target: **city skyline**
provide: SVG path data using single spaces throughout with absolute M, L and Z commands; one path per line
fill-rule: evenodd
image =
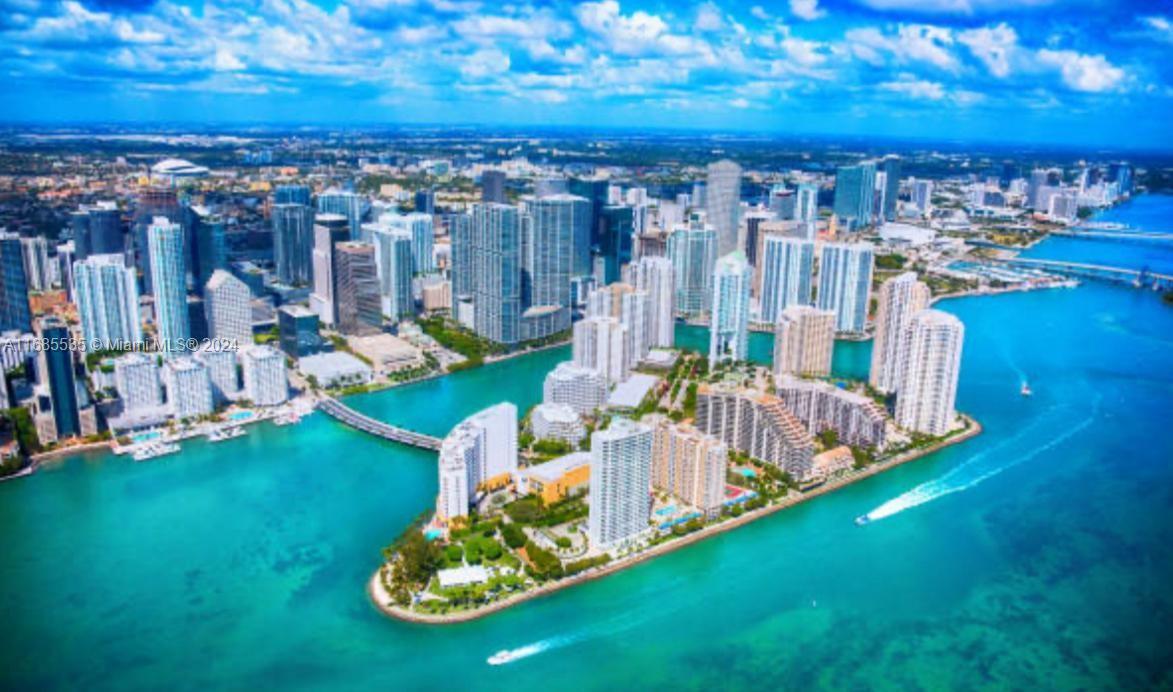
M 273 0 L 254 8 L 226 2 L 23 2 L 6 2 L 4 69 L 9 74 L 0 121 L 27 123 L 98 123 L 446 124 L 689 129 L 839 136 L 915 137 L 1167 149 L 1171 127 L 1163 117 L 1173 93 L 1166 57 L 1173 34 L 1170 12 L 1136 3 L 1036 2 L 1016 9 L 1006 2 L 794 1 L 775 6 L 704 2 L 675 7 L 633 2 L 542 3 L 490 8 L 474 3 Z M 1015 118 L 1012 132 L 1001 127 L 1006 117 Z

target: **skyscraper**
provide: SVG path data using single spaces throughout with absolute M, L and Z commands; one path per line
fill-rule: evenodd
M 620 280 L 622 267 L 631 261 L 634 228 L 633 221 L 633 211 L 631 207 L 618 205 L 610 205 L 602 208 L 600 220 L 600 239 L 599 248 L 604 260 L 604 283 L 611 283 Z
M 740 204 L 741 167 L 731 160 L 721 160 L 708 165 L 707 172 L 705 208 L 708 220 L 716 232 L 717 238 L 717 254 L 722 257 L 738 248 L 738 241 Z
M 965 326 L 954 316 L 938 310 L 923 310 L 912 317 L 908 327 L 908 343 L 905 353 L 902 382 L 898 390 L 895 415 L 897 424 L 905 429 L 932 435 L 942 435 L 950 429 L 956 417 L 955 404 Z
M 818 218 L 818 186 L 812 183 L 803 183 L 798 185 L 796 195 L 795 214 L 794 219 L 801 222 L 814 224 Z
M 571 178 L 568 184 L 569 194 L 587 199 L 591 204 L 589 239 L 589 247 L 595 247 L 601 246 L 601 209 L 607 204 L 609 181 L 595 178 L 589 179 Z
M 52 287 L 53 277 L 53 272 L 48 253 L 48 241 L 44 236 L 21 238 L 22 259 L 25 269 L 26 280 L 31 291 L 46 291 Z
M 760 268 L 762 279 L 760 294 L 761 321 L 770 324 L 776 323 L 785 309 L 794 305 L 808 305 L 811 300 L 811 289 L 814 260 L 814 242 L 772 234 L 763 236 Z
M 56 317 L 46 317 L 41 320 L 41 338 L 46 347 L 42 354 L 46 377 L 51 399 L 53 416 L 58 439 L 81 435 L 73 355 L 74 350 L 70 346 L 70 332 L 65 323 Z
M 116 388 L 123 403 L 123 412 L 132 414 L 136 412 L 161 406 L 163 402 L 161 385 L 156 357 L 142 352 L 132 352 L 115 359 L 115 378 Z
M 204 295 L 204 305 L 209 337 L 234 344 L 237 349 L 253 344 L 252 323 L 251 293 L 247 285 L 225 270 L 215 270 L 207 283 Z
M 276 406 L 284 403 L 288 398 L 288 384 L 285 359 L 281 352 L 267 345 L 252 345 L 239 352 L 242 366 L 245 395 L 255 406 Z
M 287 205 L 291 204 L 309 207 L 311 203 L 311 191 L 309 187 L 304 185 L 289 184 L 277 186 L 274 191 L 274 203 L 277 205 Z
M 22 332 L 31 332 L 31 314 L 28 297 L 29 291 L 25 272 L 21 242 L 18 234 L 0 232 L 0 331 L 16 330 Z
M 570 278 L 590 274 L 590 232 L 591 204 L 586 198 L 566 194 L 556 194 L 526 200 L 526 209 L 533 219 L 534 257 L 532 273 L 543 274 L 541 280 L 546 286 L 536 291 L 546 298 L 534 298 L 534 304 L 549 304 L 570 305 Z M 557 295 L 555 303 L 549 302 L 549 295 Z
M 139 312 L 139 295 L 134 270 L 125 267 L 123 254 L 93 255 L 74 264 L 74 297 L 77 307 L 83 335 L 89 349 L 125 349 L 128 345 L 142 343 L 142 333 Z
M 573 344 L 572 349 L 574 364 L 580 367 L 589 368 L 601 373 L 612 383 L 620 382 L 627 379 L 634 361 L 634 355 L 631 351 L 631 344 L 627 329 L 618 318 L 606 316 L 587 317 L 575 323 L 573 327 Z
M 177 224 L 181 221 L 182 215 L 174 188 L 149 188 L 140 192 L 133 219 L 132 240 L 136 265 L 143 279 L 145 292 L 153 295 L 153 275 L 150 265 L 150 253 L 149 230 L 157 217 L 162 217 Z
M 173 357 L 164 364 L 163 378 L 167 394 L 168 404 L 173 416 L 178 419 L 194 418 L 212 413 L 214 409 L 214 399 L 211 380 L 208 368 L 202 363 L 190 357 Z
M 549 404 L 566 404 L 579 413 L 588 414 L 601 407 L 606 403 L 608 389 L 606 376 L 592 367 L 580 366 L 571 361 L 565 361 L 557 365 L 546 377 L 543 384 L 543 402 Z
M 319 215 L 332 214 L 340 215 L 346 218 L 348 229 L 348 240 L 359 239 L 361 232 L 361 225 L 364 213 L 364 201 L 361 196 L 351 192 L 336 190 L 330 190 L 319 195 L 317 201 L 317 207 Z
M 475 332 L 497 343 L 513 344 L 521 340 L 520 320 L 523 309 L 522 263 L 521 248 L 525 221 L 524 216 L 516 207 L 493 204 L 478 204 L 472 209 L 471 230 L 469 239 L 470 291 L 474 308 Z
M 275 204 L 271 210 L 274 257 L 278 279 L 281 283 L 292 286 L 308 285 L 313 281 L 312 256 L 314 245 L 314 210 L 306 204 Z
M 835 324 L 835 312 L 804 305 L 794 305 L 782 311 L 776 325 L 773 363 L 775 377 L 791 374 L 818 377 L 824 377 L 830 374 L 834 346 Z
M 433 217 L 429 214 L 417 212 L 403 215 L 393 214 L 386 214 L 379 218 L 379 224 L 367 228 L 385 227 L 397 230 L 408 235 L 411 241 L 412 272 L 416 275 L 428 274 L 435 270 Z
M 835 215 L 854 230 L 871 225 L 874 219 L 874 208 L 876 169 L 874 162 L 867 161 L 857 165 L 840 167 L 836 173 L 834 208 Z
M 728 453 L 727 445 L 715 437 L 702 433 L 691 425 L 672 423 L 662 415 L 653 418 L 654 436 L 652 459 L 652 484 L 654 488 L 673 495 L 689 505 L 711 515 L 719 512 L 725 499 L 725 488 Z
M 319 333 L 319 318 L 316 313 L 300 305 L 283 305 L 277 311 L 281 348 L 285 353 L 294 358 L 300 358 L 304 356 L 316 354 L 322 349 L 323 341 Z
M 83 205 L 70 215 L 70 225 L 73 235 L 76 259 L 84 259 L 92 254 L 122 254 L 125 250 L 125 242 L 122 226 L 121 213 L 113 201 L 103 201 L 91 206 Z
M 505 171 L 495 170 L 484 170 L 481 178 L 482 186 L 482 201 L 486 203 L 496 203 L 503 204 L 507 202 L 505 192 L 505 185 L 507 177 Z
M 696 316 L 709 311 L 712 294 L 712 280 L 717 250 L 717 236 L 715 231 L 698 223 L 687 227 L 679 227 L 668 237 L 668 255 L 674 268 L 675 284 L 675 305 L 677 311 L 687 316 Z
M 506 402 L 481 411 L 466 419 L 451 430 L 440 445 L 439 492 L 437 500 L 437 516 L 444 521 L 467 515 L 470 502 L 479 487 L 494 487 L 506 483 L 517 470 L 517 431 L 518 419 L 516 405 Z
M 633 280 L 637 290 L 647 293 L 649 305 L 649 315 L 646 340 L 651 348 L 671 348 L 674 343 L 674 269 L 671 261 L 663 257 L 642 257 L 633 267 Z
M 709 356 L 710 363 L 715 364 L 723 360 L 745 361 L 748 355 L 748 324 L 751 272 L 743 253 L 737 251 L 718 259 L 714 274 Z
M 410 234 L 399 229 L 378 226 L 372 231 L 377 271 L 379 281 L 383 315 L 396 323 L 415 314 L 412 286 L 413 261 L 412 254 L 412 238 Z
M 337 243 L 345 241 L 350 237 L 349 221 L 343 216 L 335 214 L 318 214 L 314 224 L 313 281 L 314 290 L 310 297 L 310 307 L 319 315 L 321 322 L 327 325 L 334 325 L 336 321 L 337 304 L 335 270 L 335 247 Z
M 897 206 L 900 183 L 900 179 L 902 172 L 901 159 L 894 155 L 888 155 L 882 161 L 882 169 L 885 175 L 885 187 L 883 191 L 882 220 L 893 221 L 897 219 Z
M 203 206 L 183 207 L 184 226 L 186 237 L 185 264 L 196 294 L 201 295 L 213 272 L 227 267 L 227 257 L 224 219 Z
M 373 246 L 355 241 L 347 241 L 334 245 L 336 279 L 335 288 L 338 330 L 345 334 L 365 335 L 378 333 L 382 326 L 382 304 Z
M 882 283 L 877 295 L 877 309 L 871 363 L 869 373 L 869 384 L 875 389 L 885 394 L 896 392 L 903 378 L 903 368 L 906 358 L 905 351 L 908 345 L 908 325 L 914 315 L 929 307 L 930 293 L 928 286 L 918 280 L 915 272 L 906 272 Z
M 182 226 L 163 217 L 155 217 L 148 229 L 149 258 L 154 296 L 157 335 L 160 349 L 169 355 L 185 350 L 191 334 L 187 308 Z
M 649 426 L 622 418 L 616 418 L 608 429 L 594 432 L 591 437 L 590 502 L 588 524 L 591 544 L 603 549 L 633 541 L 648 530 L 651 511 L 651 478 L 653 431 Z
M 819 308 L 834 310 L 837 316 L 836 327 L 839 333 L 864 333 L 870 298 L 874 248 L 868 243 L 845 244 L 841 243 L 828 243 L 823 246 L 820 257 L 818 303 Z

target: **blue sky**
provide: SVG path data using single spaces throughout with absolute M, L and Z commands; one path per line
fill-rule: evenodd
M 778 2 L 486 2 L 467 0 L 0 0 L 0 120 L 27 122 L 234 122 L 339 124 L 433 123 L 695 128 L 789 133 L 1058 142 L 1079 146 L 1173 148 L 1173 2 L 1105 2 L 1097 0 L 790 0 Z

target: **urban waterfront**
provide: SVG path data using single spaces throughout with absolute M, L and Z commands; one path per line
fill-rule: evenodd
M 937 306 L 963 318 L 967 331 L 959 405 L 986 427 L 979 438 L 635 568 L 466 624 L 436 629 L 387 620 L 369 604 L 363 588 L 385 545 L 432 502 L 436 484 L 434 455 L 374 440 L 317 414 L 296 427 L 255 426 L 247 437 L 217 445 L 190 442 L 182 454 L 142 464 L 104 454 L 66 461 L 0 487 L 0 519 L 8 535 L 0 576 L 5 689 L 205 687 L 435 688 L 440 687 L 607 688 L 638 678 L 645 687 L 872 687 L 1025 687 L 1148 688 L 1169 684 L 1166 632 L 1173 621 L 1173 597 L 1163 587 L 1173 576 L 1172 442 L 1162 429 L 1173 398 L 1173 311 L 1148 291 L 1088 282 L 1080 288 L 951 300 Z M 541 378 L 567 351 L 555 349 L 439 379 L 347 401 L 365 413 L 436 435 L 463 417 L 504 397 L 525 408 L 541 399 Z M 1062 259 L 1099 260 L 1111 253 L 1125 267 L 1172 259 L 1169 247 L 1064 239 Z M 858 377 L 866 368 L 868 343 L 839 343 L 836 371 Z M 520 658 L 503 668 L 486 666 L 485 657 L 501 649 L 517 650 Z M 750 357 L 768 357 L 770 337 L 754 334 Z M 1173 197 L 1152 197 L 1167 210 L 1148 217 L 1173 222 Z M 700 345 L 704 331 L 682 328 L 681 344 Z M 858 528 L 852 518 L 870 512 L 874 522 Z M 1127 221 L 1127 205 L 1111 212 L 1114 221 Z M 1035 396 L 1019 396 L 1021 381 L 1029 381 Z M 1055 238 L 1031 253 L 1046 258 Z

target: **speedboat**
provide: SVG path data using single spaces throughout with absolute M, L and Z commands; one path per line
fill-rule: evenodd
M 147 461 L 159 457 L 179 452 L 181 447 L 177 444 L 161 443 L 152 444 L 138 450 L 133 455 L 134 461 Z
M 854 521 L 857 526 L 862 526 L 870 523 L 871 519 L 866 514 L 856 517 Z
M 512 650 L 502 650 L 489 657 L 487 661 L 489 665 L 502 665 L 513 661 L 517 656 Z
M 1030 397 L 1033 393 L 1029 386 L 1027 382 L 1023 381 L 1020 392 L 1022 396 L 1026 397 Z

